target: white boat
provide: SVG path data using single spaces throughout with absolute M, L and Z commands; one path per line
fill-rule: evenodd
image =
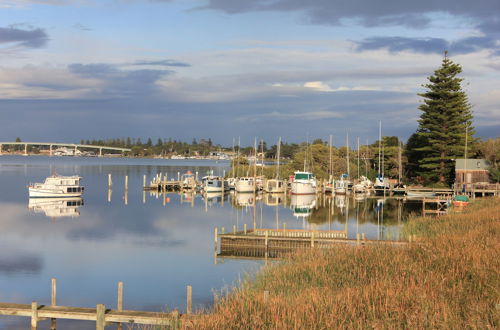
M 390 184 L 388 179 L 383 177 L 384 176 L 378 176 L 375 181 L 374 188 L 376 194 L 378 194 L 382 195 L 390 192 Z
M 280 171 L 279 173 L 280 165 L 280 156 L 281 136 L 278 141 L 277 148 L 277 154 L 276 161 L 277 159 L 276 170 L 276 174 L 274 179 L 268 179 L 264 181 L 264 185 L 263 189 L 265 192 L 272 193 L 284 193 L 286 190 L 287 186 L 285 180 L 281 180 L 280 177 Z
M 309 172 L 303 171 L 295 171 L 293 180 L 291 183 L 291 195 L 299 195 L 316 194 L 317 181 L 313 174 Z
M 79 197 L 71 197 L 69 198 L 30 198 L 28 206 L 29 210 L 36 213 L 44 213 L 48 217 L 52 218 L 69 217 L 78 217 L 80 214 L 79 208 L 84 205 L 83 199 Z
M 67 176 L 53 175 L 46 178 L 44 183 L 33 183 L 28 186 L 29 194 L 29 198 L 52 197 L 80 197 L 84 191 L 84 187 L 80 186 L 81 177 L 77 176 Z
M 347 176 L 347 174 L 342 174 L 339 181 L 335 181 L 335 194 L 338 195 L 343 195 L 347 194 L 349 181 L 345 180 L 345 179 Z
M 286 184 L 284 180 L 278 179 L 266 179 L 264 185 L 264 191 L 270 193 L 284 193 L 286 190 Z
M 235 184 L 235 191 L 239 193 L 254 193 L 256 190 L 256 183 L 254 177 L 239 177 Z
M 202 178 L 202 188 L 204 192 L 223 192 L 224 190 L 228 190 L 228 187 L 224 185 L 224 181 L 222 178 L 215 176 L 206 176 Z
M 361 176 L 359 179 L 359 182 L 353 186 L 353 189 L 354 193 L 364 193 L 369 192 L 369 191 L 373 185 L 371 181 L 367 178 L 365 176 Z

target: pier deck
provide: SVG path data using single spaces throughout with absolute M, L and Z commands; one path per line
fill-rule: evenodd
M 219 234 L 216 229 L 214 246 L 216 257 L 265 258 L 278 258 L 283 257 L 300 249 L 315 248 L 330 248 L 336 246 L 348 244 L 351 245 L 372 245 L 376 244 L 393 245 L 404 245 L 408 243 L 404 241 L 395 241 L 367 240 L 364 234 L 357 234 L 357 239 L 348 239 L 346 230 L 314 230 L 278 229 L 259 229 Z M 220 252 L 217 253 L 219 243 L 220 240 Z

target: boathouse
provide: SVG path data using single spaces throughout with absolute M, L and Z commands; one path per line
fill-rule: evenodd
M 462 184 L 485 183 L 489 183 L 489 169 L 491 164 L 488 160 L 482 159 L 456 159 L 455 170 L 455 183 L 460 185 Z

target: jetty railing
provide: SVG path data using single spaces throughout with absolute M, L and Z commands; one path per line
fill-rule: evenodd
M 185 323 L 189 322 L 194 317 L 192 314 L 192 287 L 187 285 L 186 300 L 186 314 L 180 314 L 177 309 L 170 312 L 159 312 L 128 310 L 123 309 L 123 282 L 118 283 L 117 305 L 116 309 L 109 309 L 103 304 L 97 304 L 95 308 L 63 306 L 57 305 L 56 294 L 56 280 L 53 277 L 51 291 L 51 305 L 46 305 L 40 304 L 36 301 L 32 301 L 31 304 L 10 303 L 0 302 L 0 315 L 12 316 L 31 317 L 31 330 L 37 329 L 39 321 L 50 320 L 50 329 L 55 330 L 57 325 L 56 319 L 82 320 L 91 321 L 96 321 L 96 330 L 102 330 L 107 326 L 113 324 L 117 324 L 119 329 L 123 329 L 123 323 L 127 323 L 160 326 L 164 326 L 170 329 L 178 329 Z

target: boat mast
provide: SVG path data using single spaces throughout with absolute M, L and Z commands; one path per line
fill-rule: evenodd
M 239 178 L 239 164 L 240 158 L 239 160 L 240 156 L 240 137 L 238 137 L 238 149 L 237 154 L 236 171 L 236 177 Z
M 381 121 L 379 121 L 379 147 L 378 164 L 378 175 L 380 178 L 381 172 Z
M 349 139 L 348 132 L 346 132 L 346 150 L 347 158 L 346 156 L 347 166 L 347 176 L 350 180 L 350 169 L 349 152 Z
M 280 162 L 280 149 L 281 141 L 281 137 L 279 137 L 277 149 L 277 166 L 276 175 L 276 179 L 279 180 L 280 176 L 279 170 Z
M 255 136 L 254 143 L 254 182 L 255 182 L 257 174 L 257 169 L 256 165 L 257 161 L 257 140 Z
M 333 176 L 332 159 L 332 135 L 330 135 L 329 146 L 329 182 L 331 181 Z
M 261 155 L 262 153 L 261 162 L 261 176 L 264 176 L 264 141 L 265 140 L 261 139 Z
M 359 136 L 357 139 L 357 177 L 359 181 L 360 175 L 360 147 Z
M 399 151 L 398 156 L 399 166 L 398 177 L 398 181 L 401 185 L 402 170 L 402 166 L 401 149 L 401 141 L 399 141 Z

